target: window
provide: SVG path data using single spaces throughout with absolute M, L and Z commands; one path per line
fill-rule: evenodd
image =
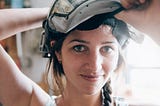
M 131 86 L 132 94 L 133 98 L 136 98 L 137 102 L 144 104 L 142 105 L 146 104 L 148 106 L 154 105 L 155 106 L 160 105 L 160 100 L 159 102 L 160 94 L 160 47 L 153 42 L 150 38 L 146 37 L 145 36 L 144 42 L 141 44 L 137 44 L 133 42 L 130 43 L 127 49 L 126 58 L 127 60 L 128 70 L 126 77 L 127 75 L 127 83 Z

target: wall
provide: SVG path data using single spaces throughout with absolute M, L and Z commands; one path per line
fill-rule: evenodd
M 29 77 L 34 81 L 38 83 L 40 83 L 42 79 L 43 73 L 45 72 L 46 68 L 46 66 L 48 59 L 44 58 L 42 58 L 42 56 L 40 52 L 39 51 L 39 46 L 40 40 L 42 29 L 43 28 L 37 28 L 39 29 L 30 30 L 22 33 L 22 49 L 23 55 L 20 57 L 22 65 L 22 71 Z M 53 0 L 30 0 L 30 7 L 37 8 L 41 7 L 45 7 L 50 6 L 51 2 L 53 2 Z
M 54 0 L 30 0 L 31 7 L 42 7 L 51 6 L 51 4 L 52 4 Z

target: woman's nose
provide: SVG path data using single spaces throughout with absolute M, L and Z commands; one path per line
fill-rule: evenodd
M 103 56 L 101 55 L 99 51 L 93 51 L 95 52 L 90 52 L 88 58 L 88 63 L 91 69 L 95 71 L 98 71 L 102 69 L 103 60 Z

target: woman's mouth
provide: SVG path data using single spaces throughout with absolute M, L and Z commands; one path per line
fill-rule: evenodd
M 102 76 L 103 75 L 85 75 L 81 74 L 80 76 L 84 79 L 88 81 L 94 82 L 99 80 Z

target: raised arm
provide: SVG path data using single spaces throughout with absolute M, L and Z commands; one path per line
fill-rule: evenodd
M 46 102 L 47 102 L 49 97 L 48 94 L 43 91 L 39 86 L 24 75 L 19 69 L 11 58 L 5 51 L 1 45 L 0 46 L 0 94 L 0 102 L 5 106 L 45 106 Z M 7 9 L 9 10 L 0 10 L 0 21 L 1 19 L 0 26 L 0 40 L 4 39 L 15 33 L 34 28 L 39 27 L 43 19 L 46 17 L 48 9 L 15 9 L 11 10 Z
M 160 8 L 160 0 L 120 0 L 122 1 L 122 5 L 126 8 L 128 8 L 129 9 L 125 11 L 120 13 L 117 17 L 127 22 L 132 25 L 139 30 L 145 33 L 156 42 L 160 45 L 160 29 L 159 31 L 160 25 L 160 16 L 159 12 Z M 143 7 L 143 3 L 145 2 L 149 2 L 148 6 L 143 8 L 139 9 L 137 9 L 137 7 L 140 8 L 141 6 Z M 139 1 L 139 2 L 136 7 L 135 5 L 134 8 L 130 8 L 133 4 L 131 3 L 136 2 Z
M 23 8 L 19 9 L 1 9 L 0 12 L 0 40 L 4 39 L 8 37 L 17 33 L 18 32 L 20 32 L 35 28 L 40 27 L 42 23 L 42 19 L 43 21 L 46 17 L 48 13 L 49 9 L 50 8 Z
M 4 106 L 45 106 L 45 104 L 47 101 L 49 97 L 48 96 L 41 88 L 28 78 L 21 72 L 14 62 L 10 57 L 4 50 L 0 45 L 0 47 L 0 83 L 0 100 Z

